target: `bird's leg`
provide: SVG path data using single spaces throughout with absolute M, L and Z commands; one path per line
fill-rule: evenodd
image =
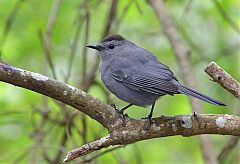
M 193 117 L 198 117 L 197 113 L 195 111 L 193 114 Z
M 151 108 L 151 110 L 148 116 L 141 119 L 148 119 L 151 124 L 151 121 L 152 117 L 155 104 L 155 102 L 154 102 Z
M 125 118 L 124 111 L 128 108 L 134 104 L 130 104 L 121 109 L 117 109 L 115 105 L 113 105 L 115 106 L 111 105 L 112 106 L 115 108 L 116 112 L 120 114 L 123 122 L 125 122 Z
M 127 108 L 128 108 L 134 104 L 130 104 L 126 106 L 119 110 L 120 109 L 115 108 L 118 114 L 119 112 L 122 116 L 124 112 Z
M 118 110 L 115 104 L 113 103 L 109 105 L 114 108 L 116 110 Z

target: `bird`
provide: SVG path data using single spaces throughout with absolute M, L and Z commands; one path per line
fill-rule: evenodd
M 105 37 L 99 44 L 95 45 L 87 45 L 88 48 L 94 49 L 99 52 L 100 60 L 99 66 L 100 76 L 103 83 L 110 92 L 120 99 L 130 104 L 116 111 L 123 115 L 125 110 L 134 105 L 144 107 L 151 106 L 151 110 L 147 117 L 143 117 L 150 120 L 151 120 L 153 114 L 155 103 L 158 98 L 162 96 L 169 95 L 173 96 L 177 94 L 183 94 L 189 96 L 191 96 L 211 104 L 221 106 L 225 106 L 225 104 L 220 101 L 203 94 L 180 83 L 168 66 L 160 62 L 152 53 L 141 47 L 126 39 L 122 36 L 117 34 L 113 34 Z

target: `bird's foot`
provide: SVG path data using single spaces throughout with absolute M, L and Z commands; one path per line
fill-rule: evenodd
M 118 110 L 115 104 L 114 105 L 113 103 L 109 105 L 114 108 L 116 110 Z
M 192 115 L 193 117 L 197 117 L 197 113 L 195 111 Z
M 147 119 L 150 124 L 154 123 L 153 122 L 152 117 L 152 115 L 148 115 L 147 117 L 143 117 L 142 119 Z
M 110 106 L 112 106 L 115 110 L 116 112 L 120 114 L 122 121 L 125 122 L 125 116 L 128 116 L 124 114 L 124 110 L 118 109 L 115 104 L 111 104 Z
M 123 115 L 124 111 L 125 110 L 118 109 L 115 104 L 110 104 L 110 106 L 114 108 L 116 112 Z
M 124 114 L 122 110 L 117 109 L 116 112 L 120 114 L 122 121 L 125 122 L 125 119 L 126 115 Z

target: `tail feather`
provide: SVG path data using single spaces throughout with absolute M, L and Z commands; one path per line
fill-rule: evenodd
M 226 106 L 225 104 L 220 101 L 205 95 L 198 92 L 192 89 L 182 85 L 180 85 L 178 89 L 179 89 L 179 92 L 183 94 L 192 96 L 199 99 L 209 103 L 212 104 L 222 106 Z

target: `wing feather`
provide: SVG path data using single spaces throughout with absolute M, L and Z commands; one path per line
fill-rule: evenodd
M 133 66 L 127 63 L 127 60 L 121 60 L 125 62 L 121 66 L 121 64 L 118 59 L 117 64 L 112 64 L 110 71 L 114 79 L 121 82 L 126 86 L 132 89 L 136 90 L 140 90 L 151 93 L 159 95 L 163 95 L 167 94 L 172 95 L 178 93 L 178 86 L 172 81 L 176 81 L 176 79 L 172 72 L 167 66 L 163 65 L 160 63 L 153 63 L 142 65 L 137 64 Z

